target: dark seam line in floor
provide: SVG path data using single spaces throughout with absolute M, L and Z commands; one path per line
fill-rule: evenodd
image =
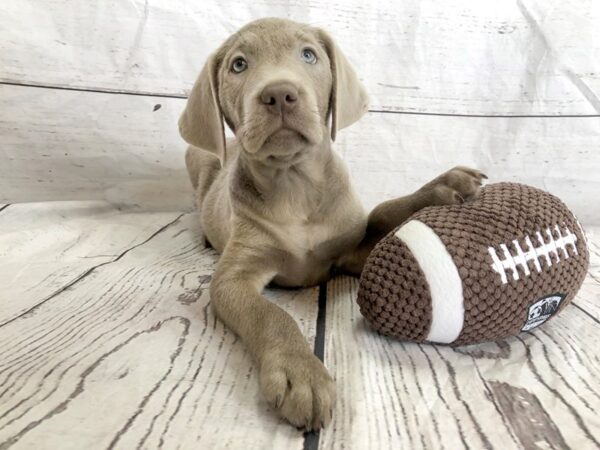
M 318 302 L 318 312 L 316 324 L 316 334 L 314 346 L 314 354 L 324 363 L 325 333 L 326 305 L 327 295 L 327 283 L 325 282 L 319 285 Z M 313 431 L 304 434 L 304 450 L 318 450 L 320 431 Z
M 478 118 L 599 118 L 600 114 L 568 114 L 564 115 L 558 114 L 476 114 L 450 113 L 428 112 L 375 109 L 370 109 L 367 111 L 371 113 L 390 114 L 413 115 L 429 116 L 448 117 Z M 156 93 L 140 91 L 127 91 L 96 88 L 74 87 L 54 85 L 48 85 L 20 82 L 0 81 L 0 85 L 18 86 L 25 87 L 49 89 L 82 92 L 100 93 L 105 94 L 126 95 L 161 98 L 186 99 L 189 96 L 182 94 L 176 94 Z
M 327 283 L 325 282 L 319 285 L 318 304 L 318 311 L 316 327 L 316 334 L 314 348 L 314 354 L 324 363 L 325 331 L 326 308 L 327 292 Z
M 7 207 L 8 207 L 12 204 L 5 204 L 4 206 L 0 207 L 0 212 L 4 211 Z

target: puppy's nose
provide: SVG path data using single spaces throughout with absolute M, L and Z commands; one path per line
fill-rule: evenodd
M 276 114 L 280 114 L 283 112 L 289 112 L 295 107 L 298 99 L 298 90 L 294 85 L 288 82 L 276 82 L 278 83 L 273 83 L 265 87 L 261 93 L 260 98 L 261 102 L 271 111 Z

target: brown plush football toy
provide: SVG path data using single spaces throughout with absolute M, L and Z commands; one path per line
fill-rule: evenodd
M 516 183 L 499 183 L 484 187 L 476 200 L 459 205 L 428 207 L 418 212 L 378 243 L 367 260 L 360 279 L 358 302 L 361 312 L 374 328 L 384 334 L 407 340 L 424 341 L 461 345 L 501 339 L 539 326 L 567 305 L 577 293 L 586 275 L 589 257 L 584 233 L 576 218 L 558 198 L 542 190 Z

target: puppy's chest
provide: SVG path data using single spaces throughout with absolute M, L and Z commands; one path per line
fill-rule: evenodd
M 335 220 L 335 216 L 321 217 L 317 220 L 309 217 L 299 220 L 289 221 L 275 230 L 277 246 L 286 252 L 286 257 L 278 268 L 277 275 L 274 279 L 275 283 L 285 286 L 309 286 L 317 284 L 329 278 L 332 268 L 339 257 L 358 244 L 362 236 L 361 218 L 357 215 L 356 217 L 348 217 L 343 220 Z
M 271 208 L 273 222 L 278 223 L 272 229 L 280 248 L 287 250 L 298 264 L 312 264 L 320 261 L 327 262 L 340 256 L 361 234 L 364 214 L 359 202 L 353 197 L 341 191 L 338 196 L 331 192 L 324 193 L 304 187 L 304 189 L 294 189 L 288 197 L 280 196 L 286 200 Z
M 279 238 L 289 250 L 299 257 L 309 253 L 313 253 L 318 250 L 325 244 L 336 237 L 336 227 L 324 220 L 316 220 L 306 216 L 304 217 L 298 217 L 284 224 L 279 234 Z
M 291 188 L 289 195 L 281 195 L 279 202 L 271 206 L 272 219 L 279 225 L 273 228 L 278 240 L 288 251 L 299 254 L 313 251 L 321 245 L 334 237 L 336 230 L 326 211 L 321 211 L 319 193 L 303 186 Z
M 280 248 L 285 249 L 298 264 L 314 264 L 320 262 L 329 262 L 338 257 L 346 250 L 348 246 L 353 245 L 361 230 L 360 225 L 361 218 L 360 214 L 353 214 L 349 211 L 342 215 L 333 211 L 319 211 L 303 212 L 299 210 L 294 214 L 288 215 L 286 220 L 275 228 L 276 238 L 280 245 Z

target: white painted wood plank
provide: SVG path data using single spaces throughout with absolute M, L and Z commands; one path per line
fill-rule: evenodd
M 94 2 L 74 3 L 66 1 L 8 0 L 0 8 L 0 80 L 74 87 L 183 95 L 188 91 L 207 56 L 230 34 L 249 21 L 266 16 L 286 17 L 325 28 L 335 36 L 364 81 L 372 98 L 371 108 L 417 112 L 476 114 L 599 114 L 600 106 L 597 98 L 600 88 L 600 32 L 596 25 L 600 19 L 600 10 L 594 1 L 568 2 L 525 0 L 520 2 L 474 1 L 438 2 L 434 0 L 366 3 L 359 0 L 344 1 L 281 2 L 266 0 L 250 3 L 240 0 L 226 2 L 181 0 L 120 1 L 107 4 Z
M 589 206 L 600 189 L 600 154 L 595 150 L 600 137 L 600 122 L 596 119 L 554 119 L 526 118 L 522 119 L 413 116 L 370 113 L 342 133 L 336 145 L 348 165 L 356 188 L 368 210 L 383 201 L 412 192 L 439 174 L 457 165 L 465 165 L 479 168 L 490 177 L 488 182 L 513 181 L 528 184 L 547 190 L 561 198 L 583 223 L 600 223 L 600 210 Z
M 0 354 L 0 448 L 72 449 L 119 448 L 302 448 L 303 435 L 282 421 L 270 410 L 258 392 L 257 371 L 240 341 L 212 315 L 207 288 L 217 257 L 213 250 L 201 248 L 196 214 L 185 214 L 144 244 L 134 248 L 119 259 L 102 266 L 30 313 L 0 328 L 0 340 L 3 348 Z M 292 314 L 309 340 L 314 341 L 317 306 L 317 289 L 303 290 L 269 290 L 267 295 Z M 90 218 L 90 223 L 99 228 L 115 229 L 107 220 Z
M 150 206 L 154 209 L 175 211 L 192 207 L 192 193 L 184 163 L 185 142 L 178 135 L 177 120 L 185 100 L 122 95 L 87 93 L 46 89 L 0 86 L 0 134 L 3 138 L 3 163 L 0 167 L 0 201 L 22 202 L 58 200 L 108 200 L 116 204 Z
M 0 133 L 3 137 L 3 151 L 7 158 L 0 166 L 0 202 L 78 199 L 108 199 L 116 203 L 141 204 L 155 209 L 182 210 L 191 206 L 191 193 L 183 159 L 185 144 L 178 135 L 176 122 L 185 100 L 148 98 L 136 96 L 88 93 L 31 88 L 0 86 Z M 600 124 L 596 118 L 526 118 L 522 119 L 415 116 L 369 113 L 353 126 L 341 132 L 335 147 L 347 161 L 357 189 L 369 209 L 384 200 L 409 193 L 440 173 L 458 164 L 473 165 L 485 171 L 492 181 L 517 181 L 543 188 L 562 198 L 585 223 L 600 223 L 600 209 L 588 207 L 600 189 L 600 154 L 596 150 L 600 135 Z M 155 104 L 163 106 L 154 112 Z
M 37 204 L 14 204 L 0 213 L 0 321 L 0 325 L 12 320 L 50 298 L 95 268 L 114 261 L 124 253 L 148 239 L 168 223 L 176 219 L 180 213 L 150 212 L 142 214 L 134 209 L 122 210 L 102 202 L 49 202 Z
M 568 307 L 560 316 L 535 332 L 501 342 L 458 348 L 400 342 L 380 336 L 368 328 L 360 315 L 355 301 L 358 282 L 342 276 L 329 283 L 326 330 L 326 364 L 338 382 L 338 401 L 332 425 L 321 434 L 320 449 L 433 448 L 597 448 L 600 434 L 600 424 L 595 409 L 600 399 L 598 347 L 600 343 L 597 321 L 574 306 Z
M 588 236 L 588 246 L 590 254 L 590 266 L 587 277 L 584 282 L 575 304 L 580 306 L 588 313 L 600 322 L 600 227 L 594 226 L 592 227 L 586 227 L 585 231 Z

